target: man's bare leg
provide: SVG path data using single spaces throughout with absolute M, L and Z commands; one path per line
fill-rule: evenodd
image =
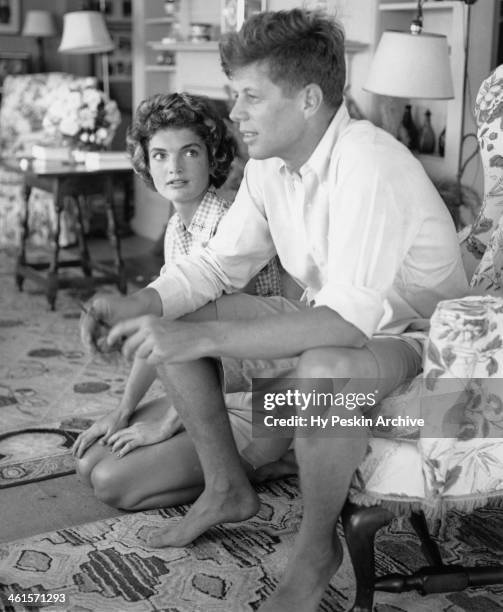
M 254 515 L 259 509 L 259 499 L 249 481 L 237 450 L 231 429 L 221 390 L 215 362 L 209 359 L 202 359 L 197 361 L 158 367 L 158 375 L 169 390 L 174 404 L 197 451 L 204 475 L 204 490 L 186 515 L 179 521 L 153 533 L 148 541 L 153 547 L 172 546 L 186 546 L 212 526 L 222 523 L 242 521 Z
M 302 521 L 285 573 L 272 597 L 260 608 L 260 612 L 315 612 L 332 576 L 338 569 L 342 560 L 342 546 L 336 532 L 337 521 L 346 499 L 351 480 L 354 472 L 363 459 L 367 444 L 367 432 L 365 428 L 353 427 L 338 435 L 333 430 L 333 435 L 321 437 L 314 431 L 307 437 L 296 437 L 296 451 L 304 509 Z M 338 378 L 351 377 L 355 379 L 377 379 L 377 366 L 372 354 L 364 349 L 333 349 L 311 350 L 303 355 L 296 376 L 300 378 L 331 377 Z M 342 407 L 332 407 L 322 416 L 340 415 L 347 418 L 349 413 Z M 306 392 L 312 391 L 313 385 L 313 380 L 307 381 Z M 335 387 L 318 391 L 342 391 Z M 356 390 L 344 386 L 344 391 Z M 323 364 L 316 368 L 315 363 Z M 358 414 L 355 409 L 351 414 Z M 358 391 L 366 392 L 359 387 Z

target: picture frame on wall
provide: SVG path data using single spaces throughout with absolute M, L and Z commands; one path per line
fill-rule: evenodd
M 0 35 L 9 34 L 18 34 L 20 27 L 20 4 L 21 0 L 0 0 Z
M 267 10 L 267 0 L 221 0 L 221 29 L 222 33 L 234 31 L 238 31 L 241 27 L 244 21 L 254 14 L 263 11 Z

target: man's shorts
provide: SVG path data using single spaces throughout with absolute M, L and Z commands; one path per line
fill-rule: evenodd
M 291 441 L 277 438 L 254 438 L 252 434 L 252 408 L 251 387 L 253 378 L 278 378 L 292 376 L 298 362 L 298 357 L 274 359 L 240 359 L 224 357 L 220 359 L 222 387 L 231 424 L 238 449 L 243 458 L 255 468 L 277 460 L 289 449 Z M 388 335 L 371 339 L 363 350 L 368 349 L 376 360 L 376 379 L 383 381 L 379 396 L 384 397 L 404 381 L 417 375 L 421 369 L 421 346 L 419 342 L 408 338 Z M 217 315 L 217 320 L 251 320 L 266 316 L 297 312 L 310 307 L 303 302 L 284 298 L 279 296 L 266 298 L 240 293 L 222 297 L 215 302 Z

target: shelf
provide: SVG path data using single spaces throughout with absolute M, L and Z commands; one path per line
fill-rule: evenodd
M 406 11 L 417 10 L 417 2 L 388 2 L 380 4 L 379 9 L 381 11 Z M 423 11 L 434 10 L 450 10 L 460 3 L 454 1 L 445 0 L 436 2 L 432 1 L 423 3 Z
M 129 27 L 129 29 L 132 25 L 132 21 L 131 18 L 121 18 L 107 17 L 105 20 L 107 24 L 111 26 L 112 27 Z
M 182 42 L 164 44 L 159 41 L 148 41 L 147 45 L 154 50 L 159 51 L 172 51 L 195 52 L 218 51 L 218 41 L 211 41 L 198 43 Z
M 152 49 L 158 51 L 182 51 L 187 52 L 218 51 L 218 41 L 211 41 L 196 43 L 187 42 L 163 43 L 160 41 L 147 41 L 147 45 Z M 357 53 L 368 47 L 368 44 L 355 41 L 347 40 L 345 46 L 346 53 Z
M 346 53 L 357 53 L 362 51 L 370 46 L 366 43 L 361 42 L 352 40 L 346 40 L 345 43 L 345 49 Z
M 172 65 L 161 65 L 151 64 L 145 66 L 145 70 L 149 72 L 176 72 L 176 66 Z
M 170 24 L 175 22 L 177 18 L 173 17 L 156 17 L 154 18 L 148 18 L 144 20 L 145 25 L 155 25 Z
M 114 76 L 116 75 L 109 75 L 109 80 L 112 84 L 112 82 L 116 83 L 121 82 L 129 82 L 129 84 L 132 80 L 131 76 L 124 76 L 120 75 Z

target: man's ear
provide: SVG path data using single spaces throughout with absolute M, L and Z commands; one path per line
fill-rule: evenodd
M 303 92 L 303 109 L 306 119 L 314 115 L 318 111 L 321 106 L 323 102 L 323 93 L 320 86 L 314 83 L 310 83 L 304 87 Z

